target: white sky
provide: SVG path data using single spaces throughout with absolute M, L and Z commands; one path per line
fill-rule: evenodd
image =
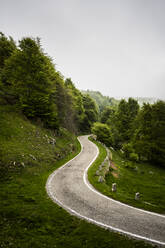
M 80 89 L 89 89 L 101 91 L 105 95 L 114 96 L 153 97 L 165 99 L 165 0 L 0 0 L 0 31 L 7 35 L 11 35 L 16 41 L 27 36 L 40 37 L 45 52 L 53 58 L 57 69 L 66 77 L 71 77 L 76 86 Z

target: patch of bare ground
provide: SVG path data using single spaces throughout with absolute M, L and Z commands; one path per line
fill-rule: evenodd
M 112 167 L 114 171 L 113 171 L 110 173 L 114 176 L 112 177 L 119 178 L 119 174 L 117 170 L 118 170 L 117 166 L 112 162 L 111 163 L 111 169 Z

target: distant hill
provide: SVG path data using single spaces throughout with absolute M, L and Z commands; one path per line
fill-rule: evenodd
M 96 102 L 99 108 L 100 112 L 104 109 L 105 106 L 110 106 L 114 107 L 118 105 L 121 99 L 129 100 L 129 97 L 123 97 L 116 99 L 112 97 L 101 95 L 103 94 L 98 91 L 86 90 L 87 91 L 84 90 L 80 91 L 84 94 L 89 94 Z M 141 106 L 145 103 L 153 104 L 161 99 L 156 98 L 152 97 L 131 97 L 138 101 L 138 104 Z
M 115 98 L 107 96 L 103 96 L 99 91 L 95 91 L 87 90 L 86 91 L 82 90 L 82 92 L 81 90 L 82 94 L 87 94 L 91 96 L 96 102 L 99 108 L 100 112 L 104 109 L 105 106 L 109 106 L 116 107 L 118 105 L 119 101 L 120 100 L 116 100 Z
M 158 101 L 160 100 L 160 99 L 152 97 L 153 98 L 149 97 L 133 97 L 134 99 L 138 101 L 139 105 L 141 106 L 145 103 L 153 104 Z M 128 97 L 124 97 L 125 100 L 128 100 L 130 98 Z
M 134 98 L 138 101 L 139 105 L 143 105 L 145 103 L 153 104 L 159 100 L 161 99 L 155 98 L 141 97 L 136 97 L 138 98 Z

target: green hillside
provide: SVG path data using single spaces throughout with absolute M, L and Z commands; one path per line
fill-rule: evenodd
M 76 138 L 77 134 L 90 132 L 92 125 L 98 118 L 98 112 L 94 101 L 87 95 L 83 95 L 74 85 L 71 79 L 64 80 L 63 76 L 56 70 L 49 56 L 44 53 L 39 40 L 27 37 L 20 40 L 18 46 L 12 38 L 0 33 L 0 148 L 0 226 L 1 230 L 0 235 L 0 248 L 29 248 L 56 247 L 61 248 L 76 247 L 93 247 L 97 248 L 110 247 L 125 247 L 129 248 L 136 247 L 152 247 L 141 241 L 132 240 L 117 233 L 110 232 L 72 216 L 60 207 L 51 201 L 46 192 L 45 185 L 49 175 L 54 171 L 76 155 L 80 150 L 80 145 Z
M 80 150 L 80 146 L 75 136 L 64 129 L 60 129 L 58 134 L 53 130 L 43 128 L 43 123 L 32 122 L 19 112 L 15 106 L 7 105 L 0 105 L 0 186 L 1 190 L 0 197 L 0 248 L 6 248 L 10 247 L 15 248 L 27 248 L 56 247 L 61 248 L 76 247 L 131 247 L 151 247 L 140 241 L 135 241 L 118 234 L 113 233 L 73 217 L 60 207 L 53 203 L 49 198 L 46 192 L 45 187 L 46 181 L 51 172 L 53 171 L 77 154 Z
M 95 100 L 97 104 L 100 111 L 101 112 L 102 112 L 104 108 L 110 106 L 110 107 L 114 107 L 114 108 L 118 105 L 119 101 L 114 98 L 108 96 L 104 96 L 98 91 L 86 90 L 88 91 L 82 91 L 83 94 L 87 94 Z

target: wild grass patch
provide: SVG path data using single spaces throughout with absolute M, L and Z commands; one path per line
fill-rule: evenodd
M 112 156 L 111 166 L 108 173 L 107 172 L 105 176 L 105 180 L 101 183 L 98 182 L 98 176 L 96 176 L 96 172 L 99 166 L 105 157 L 105 148 L 99 143 L 94 141 L 97 145 L 99 149 L 100 153 L 100 157 L 102 160 L 94 163 L 89 170 L 88 174 L 89 180 L 93 186 L 101 192 L 106 195 L 122 202 L 136 207 L 155 212 L 165 214 L 165 171 L 163 168 L 145 163 L 137 163 L 126 160 L 122 157 L 122 154 L 118 151 L 111 150 Z M 112 193 L 112 186 L 113 182 L 117 184 L 117 191 Z M 138 191 L 140 194 L 140 199 L 135 201 L 135 195 Z
M 93 247 L 97 248 L 124 247 L 128 248 L 137 247 L 150 247 L 152 246 L 141 241 L 131 240 L 126 237 L 116 233 L 110 232 L 72 216 L 53 202 L 48 196 L 45 189 L 45 184 L 50 173 L 68 161 L 80 151 L 80 144 L 74 136 L 65 132 L 59 137 L 55 136 L 52 130 L 47 130 L 32 123 L 27 120 L 21 115 L 6 107 L 1 112 L 1 117 L 3 114 L 3 119 L 0 119 L 0 127 L 4 131 L 0 133 L 1 155 L 1 161 L 0 200 L 0 248 L 6 248 L 10 247 L 15 248 L 39 248 L 48 247 L 55 248 L 82 247 L 89 248 Z M 56 145 L 49 144 L 47 138 L 56 138 Z M 12 160 L 12 168 L 5 171 L 11 164 Z M 23 161 L 24 165 L 20 165 Z

